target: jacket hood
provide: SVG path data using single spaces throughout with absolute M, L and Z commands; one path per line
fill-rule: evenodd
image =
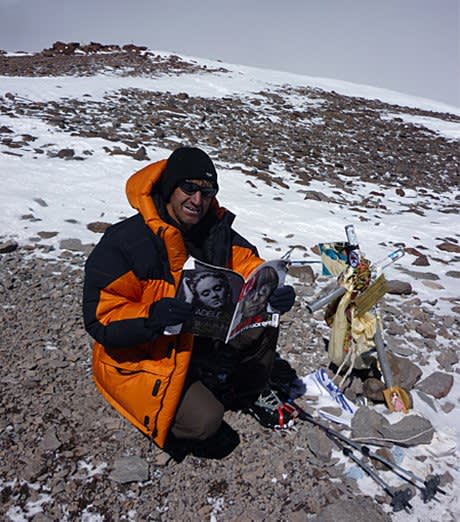
M 154 222 L 160 219 L 158 212 L 154 204 L 151 194 L 154 187 L 158 184 L 162 174 L 166 167 L 167 160 L 164 159 L 147 166 L 133 174 L 127 181 L 126 186 L 126 193 L 128 201 L 132 207 L 138 211 L 143 217 L 146 223 L 153 228 L 158 228 L 154 226 Z

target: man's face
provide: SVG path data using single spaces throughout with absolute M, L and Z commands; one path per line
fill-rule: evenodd
M 188 229 L 197 224 L 207 213 L 213 197 L 204 196 L 200 190 L 188 195 L 178 186 L 173 192 L 166 206 L 169 216 L 185 229 Z M 192 180 L 186 180 L 202 187 L 211 187 L 212 185 L 205 180 L 200 179 Z

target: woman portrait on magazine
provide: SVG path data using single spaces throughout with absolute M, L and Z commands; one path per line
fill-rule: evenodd
M 219 338 L 224 337 L 235 308 L 236 299 L 227 273 L 207 270 L 201 271 L 196 270 L 184 278 L 184 290 L 189 294 L 185 296 L 186 301 L 191 303 L 193 307 L 193 318 L 184 327 L 185 331 L 199 332 L 200 335 Z

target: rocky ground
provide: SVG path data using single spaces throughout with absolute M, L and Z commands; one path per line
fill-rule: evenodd
M 96 100 L 89 94 L 82 100 L 66 98 L 48 102 L 34 102 L 8 93 L 0 99 L 0 113 L 37 118 L 73 136 L 104 138 L 118 144 L 106 147 L 107 154 L 132 156 L 141 161 L 149 160 L 145 148 L 154 145 L 174 149 L 178 140 L 215 149 L 220 161 L 244 165 L 247 176 L 257 176 L 271 184 L 284 183 L 268 168 L 274 164 L 282 165 L 284 171 L 295 174 L 299 185 L 306 185 L 313 179 L 326 180 L 337 185 L 336 201 L 341 202 L 340 191 L 352 193 L 353 180 L 358 179 L 401 189 L 416 188 L 420 191 L 444 191 L 460 181 L 458 152 L 456 143 L 437 136 L 434 132 L 410 123 L 410 116 L 438 117 L 448 122 L 460 122 L 460 116 L 386 104 L 380 101 L 345 96 L 315 88 L 283 86 L 278 91 L 261 91 L 250 97 L 227 96 L 222 98 L 208 98 L 181 93 L 155 92 L 138 89 L 123 89 L 106 95 L 102 101 Z M 199 73 L 203 75 L 226 74 L 226 70 L 200 66 L 173 56 L 161 57 L 137 47 L 116 51 L 109 46 L 97 52 L 67 44 L 56 45 L 32 56 L 0 56 L 0 74 L 7 76 L 82 76 L 115 71 L 121 76 L 125 75 L 150 77 L 155 75 Z M 1 127 L 0 142 L 8 146 L 11 154 L 21 155 L 21 148 L 63 159 L 81 161 L 93 154 L 92 150 L 77 151 L 72 149 L 57 150 L 51 143 L 40 143 L 39 137 L 30 135 L 15 136 L 8 127 Z M 383 210 L 378 194 L 374 194 L 364 205 Z M 303 109 L 295 108 L 292 102 L 303 99 Z M 453 206 L 447 206 L 445 212 L 455 212 Z M 305 197 L 319 197 L 308 192 Z
M 20 248 L 0 235 L 0 293 L 1 297 L 0 380 L 2 384 L 0 430 L 0 514 L 2 519 L 43 521 L 72 520 L 141 520 L 323 521 L 391 520 L 387 494 L 366 495 L 347 474 L 347 465 L 320 430 L 299 422 L 297 431 L 282 434 L 265 430 L 246 414 L 227 413 L 227 422 L 239 432 L 241 443 L 225 460 L 200 459 L 190 456 L 177 465 L 122 419 L 100 397 L 91 379 L 91 344 L 82 324 L 81 301 L 84 262 L 91 246 L 70 240 L 62 243 L 53 260 L 41 257 L 53 249 L 40 241 L 48 236 L 44 233 Z M 294 110 L 282 95 L 262 91 L 251 99 L 212 99 L 130 89 L 107 96 L 103 102 L 74 100 L 34 103 L 11 94 L 0 97 L 0 113 L 14 117 L 30 115 L 71 135 L 104 138 L 115 145 L 106 147 L 106 153 L 130 155 L 141 161 L 148 160 L 146 146 L 171 147 L 170 135 L 218 149 L 220 160 L 235 163 L 240 159 L 249 181 L 253 175 L 271 184 L 284 184 L 269 168 L 272 159 L 297 176 L 299 186 L 326 177 L 337 186 L 336 197 L 340 202 L 344 191 L 352 197 L 354 179 L 375 182 L 402 192 L 415 187 L 431 199 L 430 205 L 450 214 L 458 211 L 455 202 L 441 195 L 459 180 L 457 145 L 391 114 L 434 116 L 427 112 L 305 88 L 301 90 L 289 87 L 291 96 L 308 98 L 304 111 Z M 458 339 L 460 334 L 459 301 L 451 298 L 452 315 L 439 315 L 435 300 L 422 299 L 410 284 L 394 281 L 381 307 L 395 378 L 402 387 L 422 393 L 427 403 L 442 400 L 442 411 L 448 414 L 459 405 L 449 399 L 452 377 L 459 372 Z M 102 68 L 119 69 L 121 74 L 150 74 L 198 72 L 226 74 L 225 69 L 211 70 L 176 57 L 156 56 L 142 48 L 70 44 L 57 44 L 37 56 L 0 56 L 0 75 L 90 75 Z M 280 352 L 301 377 L 328 363 L 324 339 L 329 334 L 320 312 L 309 314 L 306 305 L 325 283 L 308 269 L 290 271 L 297 293 L 296 307 L 282 318 Z M 0 128 L 0 140 L 3 154 L 45 154 L 58 160 L 83 161 L 94 153 L 90 150 L 61 149 L 30 134 L 17 135 L 6 126 Z M 361 395 L 381 403 L 381 388 L 355 380 L 345 391 L 352 400 Z M 452 263 L 459 260 L 458 236 L 453 233 L 438 242 L 439 255 L 449 253 Z M 357 207 L 385 212 L 385 204 L 377 192 L 366 201 L 356 201 Z M 415 265 L 425 266 L 434 260 L 421 249 L 406 248 Z M 436 286 L 436 278 L 413 267 L 410 276 Z M 363 408 L 364 421 L 353 429 L 361 434 L 374 417 Z M 435 360 L 438 370 L 422 381 L 422 370 Z M 449 473 L 442 473 L 442 484 L 450 494 L 453 487 Z M 322 199 L 324 194 L 305 190 L 305 198 Z M 423 214 L 427 207 L 414 205 L 406 210 Z M 456 115 L 437 115 L 448 121 L 458 121 Z M 460 276 L 453 265 L 451 277 L 455 283 Z M 92 224 L 97 235 L 106 224 Z M 24 209 L 24 220 L 35 218 Z M 301 399 L 307 409 L 315 404 Z
M 80 311 L 84 256 L 66 251 L 55 261 L 40 259 L 21 249 L 0 256 L 0 287 L 2 295 L 2 330 L 0 357 L 2 390 L 1 401 L 2 410 L 0 443 L 1 511 L 12 518 L 15 513 L 33 521 L 58 520 L 87 520 L 92 513 L 94 520 L 212 520 L 213 515 L 219 520 L 333 520 L 338 513 L 344 521 L 343 511 L 353 513 L 354 520 L 390 520 L 382 506 L 387 506 L 388 498 L 383 494 L 374 498 L 364 496 L 352 479 L 346 477 L 329 440 L 318 430 L 306 424 L 298 425 L 298 430 L 284 435 L 263 429 L 255 420 L 244 414 L 228 413 L 227 422 L 240 433 L 241 443 L 225 460 L 205 460 L 190 456 L 181 463 L 168 462 L 165 454 L 154 447 L 106 404 L 93 386 L 90 369 L 90 343 L 83 327 Z M 383 308 L 391 343 L 396 349 L 400 346 L 410 370 L 403 371 L 407 386 L 414 387 L 421 373 L 416 363 L 408 363 L 403 341 L 406 336 L 416 337 L 418 346 L 438 351 L 440 367 L 450 371 L 459 363 L 455 348 L 460 328 L 458 321 L 437 316 L 413 295 L 390 295 Z M 324 326 L 306 310 L 305 303 L 319 287 L 307 270 L 300 278 L 292 276 L 299 296 L 295 308 L 285 316 L 279 350 L 301 376 L 327 363 L 323 344 Z M 450 386 L 439 377 L 437 385 L 425 390 L 428 394 L 442 396 L 448 393 Z M 441 352 L 435 339 L 443 336 L 449 348 Z M 424 365 L 425 349 L 416 352 L 417 364 Z M 395 322 L 394 307 L 403 313 L 405 319 Z M 449 475 L 442 479 L 448 487 Z

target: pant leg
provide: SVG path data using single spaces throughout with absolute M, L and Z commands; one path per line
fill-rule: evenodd
M 224 414 L 224 406 L 217 399 L 208 388 L 207 388 L 199 381 L 193 381 L 185 391 L 176 413 L 174 422 L 171 428 L 171 432 L 177 439 L 188 439 L 203 440 L 207 439 L 216 433 L 219 429 L 222 423 Z
M 263 330 L 259 330 L 259 334 L 255 340 L 249 340 L 249 343 L 239 340 L 236 348 L 240 354 L 239 362 L 234 371 L 232 382 L 235 395 L 238 403 L 240 402 L 243 407 L 245 402 L 251 402 L 256 399 L 268 383 L 273 367 L 276 355 L 276 350 L 279 333 L 279 328 L 268 327 Z

